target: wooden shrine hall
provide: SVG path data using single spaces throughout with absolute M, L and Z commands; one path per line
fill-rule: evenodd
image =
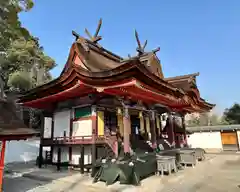
M 160 48 L 147 52 L 145 50 L 147 41 L 142 45 L 136 31 L 135 34 L 138 46 L 136 56 L 125 58 L 121 57 L 102 47 L 98 42 L 103 38 L 98 35 L 102 23 L 101 19 L 94 36 L 89 33 L 87 29 L 85 30 L 89 38 L 84 38 L 73 31 L 73 35 L 77 38 L 70 48 L 70 53 L 64 68 L 59 77 L 48 83 L 33 89 L 27 92 L 21 97 L 19 102 L 25 106 L 44 110 L 44 115 L 42 123 L 42 127 L 40 151 L 40 157 L 43 157 L 42 148 L 46 146 L 51 146 L 51 163 L 60 163 L 58 162 L 74 165 L 79 165 L 79 157 L 82 157 L 84 164 L 90 164 L 103 154 L 105 149 L 112 151 L 114 156 L 118 156 L 118 147 L 117 145 L 119 138 L 122 142 L 125 154 L 129 154 L 131 150 L 131 139 L 133 138 L 146 141 L 150 141 L 152 148 L 156 148 L 158 140 L 162 138 L 163 133 L 162 120 L 162 114 L 167 114 L 167 123 L 166 131 L 168 142 L 177 147 L 177 141 L 186 140 L 186 132 L 184 122 L 184 116 L 186 113 L 210 111 L 215 105 L 209 103 L 202 99 L 196 84 L 196 78 L 199 74 L 198 73 L 169 78 L 164 77 L 160 61 L 156 54 Z M 174 127 L 174 120 L 179 119 L 181 123 L 177 131 Z M 176 139 L 177 132 L 182 139 Z

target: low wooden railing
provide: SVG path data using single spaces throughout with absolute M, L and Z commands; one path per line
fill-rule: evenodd
M 73 136 L 67 137 L 69 136 L 61 137 L 56 137 L 52 139 L 43 139 L 42 144 L 45 145 L 60 144 L 64 145 L 65 144 L 90 144 L 94 143 L 99 144 L 109 143 L 109 144 L 112 149 L 112 140 L 116 140 L 114 136 L 110 136 L 102 135 L 100 136 L 98 135 L 94 137 L 91 135 L 87 136 Z
M 95 140 L 94 138 L 91 134 L 90 136 L 76 136 L 66 137 L 68 136 L 64 137 L 57 137 L 53 139 L 53 144 L 85 144 L 100 143 L 104 143 L 105 140 L 104 136 L 95 136 Z

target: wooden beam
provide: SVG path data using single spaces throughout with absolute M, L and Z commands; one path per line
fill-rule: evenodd
M 96 140 L 97 134 L 96 136 L 97 132 L 97 107 L 96 105 L 92 105 L 91 109 L 92 115 L 91 113 L 92 117 L 92 140 L 93 138 L 92 147 L 92 172 L 91 175 L 92 173 L 92 177 L 95 172 L 96 156 Z
M 126 154 L 130 154 L 130 135 L 129 137 L 130 133 L 129 133 L 130 131 L 130 122 L 131 124 L 130 120 L 129 111 L 127 107 L 124 107 L 123 121 L 124 127 L 124 153 Z
M 81 149 L 80 154 L 79 162 L 80 172 L 82 174 L 84 174 L 84 153 L 85 155 L 84 149 L 84 145 L 81 145 L 81 147 L 80 151 Z

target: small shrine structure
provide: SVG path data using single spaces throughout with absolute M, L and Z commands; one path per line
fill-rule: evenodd
M 13 102 L 7 99 L 3 89 L 4 85 L 4 83 L 0 75 L 0 141 L 1 145 L 0 168 L 0 191 L 2 191 L 2 182 L 4 171 L 4 159 L 5 155 L 6 141 L 17 140 L 25 140 L 30 137 L 36 136 L 38 133 L 34 130 L 26 127 L 23 122 L 17 115 L 15 106 Z

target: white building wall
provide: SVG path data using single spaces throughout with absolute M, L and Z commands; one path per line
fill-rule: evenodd
M 194 148 L 212 149 L 217 149 L 221 150 L 223 149 L 222 146 L 221 136 L 220 132 L 196 132 L 192 134 L 187 138 L 187 140 L 189 145 Z
M 66 111 L 56 112 L 54 114 L 54 137 L 63 137 L 64 135 L 64 131 L 66 131 L 66 135 L 67 137 L 69 136 L 70 126 L 71 110 L 64 110 Z
M 90 119 L 86 119 L 88 120 L 82 120 L 74 121 L 73 124 L 73 136 L 90 136 L 91 139 L 92 133 L 92 120 Z
M 61 163 L 69 162 L 69 147 L 64 146 L 64 148 L 62 145 L 61 150 Z M 52 158 L 53 163 L 57 163 L 58 157 L 58 147 L 53 147 L 53 160 Z
M 50 117 L 45 117 L 44 120 L 44 130 L 43 137 L 46 138 L 51 138 L 52 134 L 52 118 Z
M 5 163 L 20 162 L 22 162 L 35 161 L 37 157 L 39 154 L 39 149 L 40 139 L 38 138 L 34 139 L 31 139 L 23 141 L 10 141 L 6 143 L 5 159 Z M 51 150 L 48 148 L 44 148 L 43 151 L 43 155 L 44 155 L 46 150 Z
M 240 147 L 240 131 L 237 131 L 238 146 Z
M 77 165 L 79 164 L 79 158 L 81 157 L 80 152 L 80 146 L 73 146 L 72 149 L 72 164 Z M 85 166 L 87 164 L 91 164 L 92 161 L 92 157 L 91 146 L 85 146 L 84 149 L 84 162 Z

